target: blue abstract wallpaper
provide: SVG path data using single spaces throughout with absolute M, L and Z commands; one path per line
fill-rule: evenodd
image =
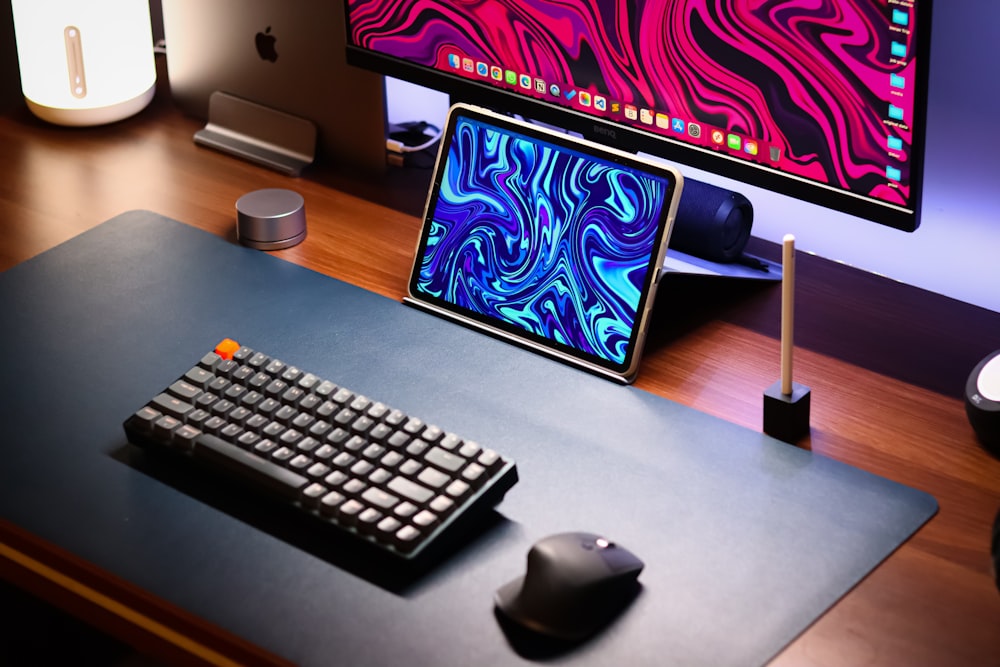
M 416 287 L 420 292 L 616 364 L 624 363 L 651 264 L 660 241 L 663 206 L 669 202 L 671 182 L 549 143 L 507 133 L 463 117 L 456 125 L 437 199 L 432 204 L 431 223 Z

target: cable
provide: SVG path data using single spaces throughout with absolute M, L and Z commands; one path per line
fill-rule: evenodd
M 391 129 L 386 142 L 386 149 L 392 153 L 402 154 L 419 152 L 427 149 L 434 145 L 441 137 L 441 130 L 436 126 L 424 121 L 416 121 L 399 124 L 393 127 L 399 129 Z M 429 136 L 425 133 L 429 129 L 434 133 Z

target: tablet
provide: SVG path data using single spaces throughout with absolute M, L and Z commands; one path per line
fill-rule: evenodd
M 405 302 L 623 383 L 636 377 L 647 324 L 683 182 L 681 174 L 672 167 L 482 109 L 460 104 L 450 108 L 429 192 Z

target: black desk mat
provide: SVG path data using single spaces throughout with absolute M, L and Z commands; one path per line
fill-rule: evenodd
M 146 211 L 128 212 L 0 275 L 0 343 L 4 364 L 0 404 L 3 462 L 0 466 L 0 515 L 69 551 L 277 654 L 302 664 L 399 665 L 514 665 L 530 660 L 587 665 L 752 665 L 767 662 L 935 513 L 933 497 L 635 389 L 615 385 L 357 288 Z M 293 521 L 236 503 L 230 493 L 192 475 L 158 468 L 126 443 L 120 424 L 124 418 L 227 335 L 497 449 L 517 460 L 521 478 L 476 539 L 422 577 L 402 582 L 354 567 Z M 526 550 L 542 536 L 568 530 L 604 533 L 644 558 L 643 591 L 624 615 L 597 637 L 568 651 L 542 652 L 505 635 L 493 614 L 493 590 L 523 572 Z

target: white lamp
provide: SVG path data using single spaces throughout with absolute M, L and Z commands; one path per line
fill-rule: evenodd
M 80 126 L 110 123 L 131 116 L 146 107 L 154 96 L 156 79 L 148 0 L 12 0 L 13 17 L 23 94 L 30 110 L 41 119 L 61 125 Z

